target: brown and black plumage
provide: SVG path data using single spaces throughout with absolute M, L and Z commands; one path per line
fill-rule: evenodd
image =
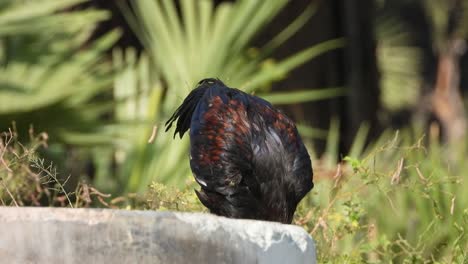
M 291 223 L 297 204 L 313 187 L 312 176 L 313 176 L 310 158 L 294 124 L 286 115 L 276 109 L 267 101 L 226 86 L 219 79 L 203 79 L 187 97 L 166 124 L 166 131 L 176 122 L 175 136 L 178 132 L 181 138 L 190 128 L 190 165 L 196 180 L 202 189 L 196 192 L 199 199 L 212 213 L 226 217 L 255 219 Z

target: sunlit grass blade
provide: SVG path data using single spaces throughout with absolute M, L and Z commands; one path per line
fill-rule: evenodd
M 355 136 L 350 150 L 348 155 L 351 157 L 361 157 L 364 151 L 367 138 L 370 127 L 368 123 L 363 123 L 359 128 Z
M 331 121 L 326 143 L 326 149 L 325 153 L 327 154 L 327 165 L 330 169 L 338 163 L 340 145 L 339 147 L 340 141 L 340 123 L 338 119 L 334 117 Z
M 274 104 L 280 105 L 281 104 L 287 104 L 308 102 L 334 98 L 345 95 L 345 89 L 341 88 L 326 88 L 324 89 L 316 89 L 294 91 L 284 92 L 274 92 L 266 94 L 258 94 L 258 96 Z
M 297 67 L 301 65 L 307 61 L 319 55 L 331 50 L 338 48 L 343 47 L 345 41 L 341 39 L 334 39 L 317 44 L 311 47 L 299 52 L 294 55 L 275 64 L 268 67 L 264 67 L 256 76 L 248 81 L 243 87 L 247 91 L 251 91 L 258 87 L 262 83 L 267 83 L 274 80 L 279 79 L 292 69 Z

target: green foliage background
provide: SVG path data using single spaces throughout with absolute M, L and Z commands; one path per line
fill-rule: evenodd
M 98 23 L 109 18 L 110 14 L 102 10 L 74 8 L 87 0 L 46 0 L 26 1 L 4 0 L 0 4 L 0 126 L 3 132 L 0 142 L 0 205 L 38 205 L 78 207 L 101 206 L 115 208 L 192 211 L 205 211 L 193 193 L 195 187 L 188 165 L 188 139 L 172 139 L 172 133 L 163 133 L 163 124 L 198 80 L 207 77 L 219 77 L 231 86 L 252 92 L 278 105 L 326 99 L 346 95 L 344 87 L 332 87 L 283 93 L 269 92 L 270 85 L 286 76 L 292 70 L 321 54 L 344 46 L 344 40 L 331 40 L 309 47 L 281 60 L 274 60 L 273 53 L 301 28 L 315 12 L 316 6 L 312 4 L 299 16 L 262 47 L 252 47 L 252 41 L 285 6 L 288 0 L 254 1 L 244 0 L 215 6 L 212 0 L 181 0 L 179 16 L 174 1 L 136 0 L 120 6 L 122 12 L 144 46 L 144 52 L 138 53 L 135 48 L 119 49 L 114 46 L 121 34 L 118 28 L 97 39 L 90 38 Z M 325 155 L 319 155 L 309 148 L 313 161 L 316 186 L 300 205 L 294 223 L 303 226 L 316 239 L 320 263 L 465 263 L 468 258 L 467 228 L 468 224 L 468 198 L 466 192 L 466 141 L 454 147 L 439 144 L 437 133 L 426 135 L 417 126 L 398 131 L 387 130 L 374 142 L 365 145 L 369 126 L 362 123 L 351 149 L 343 160 L 339 160 L 340 120 L 331 119 L 329 131 L 321 131 L 299 123 L 299 129 L 304 138 L 323 138 L 327 141 Z M 379 65 L 382 73 L 382 101 L 387 109 L 393 110 L 416 103 L 420 79 L 420 51 L 409 43 L 404 26 L 384 16 L 377 27 Z M 437 5 L 444 5 L 440 0 L 433 6 L 427 5 L 434 13 L 434 30 L 439 33 L 444 24 Z M 96 165 L 93 179 L 83 172 L 88 158 Z M 406 94 L 400 87 L 412 88 Z M 147 143 L 154 133 L 154 142 Z

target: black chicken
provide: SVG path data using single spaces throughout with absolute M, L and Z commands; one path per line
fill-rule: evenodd
M 178 132 L 181 138 L 190 127 L 190 165 L 195 178 L 202 190 L 195 192 L 202 203 L 214 214 L 234 218 L 246 218 L 291 223 L 297 204 L 313 188 L 311 160 L 293 122 L 286 116 L 275 108 L 267 101 L 226 86 L 219 79 L 203 79 L 187 97 L 166 124 L 166 132 L 177 119 L 174 137 Z

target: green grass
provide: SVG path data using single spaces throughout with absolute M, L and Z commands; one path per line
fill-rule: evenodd
M 315 163 L 316 187 L 300 204 L 295 223 L 304 226 L 316 240 L 318 248 L 319 263 L 434 263 L 463 263 L 468 260 L 468 248 L 466 231 L 468 224 L 468 184 L 464 172 L 468 169 L 468 165 L 463 161 L 464 153 L 453 155 L 457 150 L 450 150 L 434 142 L 428 146 L 423 139 L 412 138 L 408 135 L 400 136 L 394 138 L 372 149 L 361 157 L 346 157 L 344 162 L 333 169 L 320 161 Z

